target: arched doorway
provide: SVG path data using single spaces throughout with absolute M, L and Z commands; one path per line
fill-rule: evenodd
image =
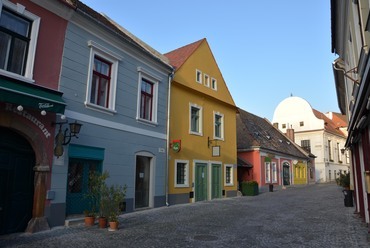
M 0 235 L 3 234 L 25 231 L 26 227 L 32 216 L 34 189 L 34 173 L 33 168 L 35 165 L 35 154 L 30 144 L 26 139 L 16 132 L 4 127 L 0 127 L 0 212 Z

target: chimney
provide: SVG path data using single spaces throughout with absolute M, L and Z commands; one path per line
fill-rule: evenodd
M 295 142 L 295 138 L 294 129 L 293 130 L 291 126 L 290 129 L 289 127 L 286 131 L 286 136 L 294 142 Z

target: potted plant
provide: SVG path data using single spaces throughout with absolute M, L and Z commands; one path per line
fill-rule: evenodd
M 349 189 L 350 187 L 350 172 L 345 171 L 342 173 L 343 172 L 338 173 L 339 177 L 336 180 L 338 185 L 344 188 L 345 189 Z
M 257 181 L 243 181 L 242 184 L 242 194 L 245 196 L 254 196 L 259 194 L 258 185 Z
M 88 185 L 88 189 L 84 196 L 87 200 L 88 207 L 85 211 L 84 209 L 85 219 L 85 224 L 86 226 L 90 226 L 94 225 L 96 216 L 97 216 L 97 211 L 99 208 L 100 197 L 102 189 L 105 184 L 105 180 L 110 176 L 107 172 L 101 173 L 94 171 L 90 171 L 89 174 Z
M 112 185 L 108 187 L 107 186 L 107 191 L 106 193 L 102 195 L 102 201 L 104 202 L 110 228 L 109 229 L 110 231 L 114 231 L 118 229 L 118 215 L 122 212 L 120 207 L 123 202 L 125 198 L 126 192 L 126 184 L 125 186 L 117 185 Z

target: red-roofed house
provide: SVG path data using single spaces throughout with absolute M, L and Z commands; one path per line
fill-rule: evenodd
M 333 181 L 338 177 L 338 173 L 349 170 L 349 158 L 348 151 L 344 150 L 346 139 L 345 129 L 347 125 L 342 115 L 331 112 L 324 114 L 317 110 L 313 109 L 307 101 L 299 97 L 288 97 L 281 102 L 276 108 L 274 113 L 273 122 L 276 127 L 284 133 L 289 129 L 294 129 L 294 141 L 303 148 L 310 152 L 317 157 L 315 163 L 315 168 L 316 182 L 326 182 Z

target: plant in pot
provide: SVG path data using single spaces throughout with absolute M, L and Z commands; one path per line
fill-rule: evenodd
M 345 171 L 342 173 L 343 172 L 338 173 L 339 175 L 339 176 L 336 180 L 338 185 L 344 188 L 345 189 L 349 189 L 350 187 L 350 172 Z
M 100 173 L 96 171 L 90 171 L 89 174 L 88 185 L 88 189 L 84 196 L 87 201 L 88 209 L 84 210 L 85 218 L 85 224 L 86 226 L 90 226 L 94 225 L 96 216 L 97 216 L 97 211 L 99 208 L 100 198 L 102 189 L 105 184 L 105 181 L 109 176 L 108 172 Z
M 118 217 L 119 215 L 122 211 L 120 207 L 123 202 L 125 198 L 126 192 L 126 184 L 125 186 L 117 185 L 112 185 L 108 187 L 107 186 L 107 191 L 103 196 L 102 194 L 102 199 L 105 203 L 109 225 L 110 226 L 109 230 L 114 231 L 118 229 Z
M 243 181 L 242 184 L 242 194 L 245 196 L 254 196 L 259 194 L 258 186 L 258 182 L 256 181 Z

